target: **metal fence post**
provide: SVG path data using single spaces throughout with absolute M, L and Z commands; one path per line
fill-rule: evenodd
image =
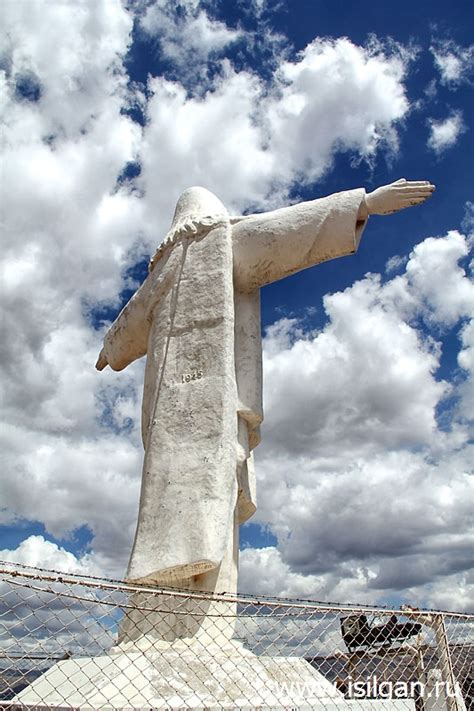
M 441 676 L 444 683 L 444 689 L 448 711 L 461 711 L 458 706 L 457 681 L 454 674 L 448 638 L 443 614 L 434 614 L 432 625 L 435 635 L 440 666 Z

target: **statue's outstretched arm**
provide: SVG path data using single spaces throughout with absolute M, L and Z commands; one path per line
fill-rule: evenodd
M 350 254 L 355 252 L 368 216 L 368 209 L 365 203 L 366 194 L 362 188 L 343 192 L 269 212 L 245 217 L 233 225 L 234 283 L 240 291 L 250 291 L 327 260 Z
M 106 334 L 104 340 L 104 345 L 100 353 L 95 368 L 100 371 L 108 365 L 115 370 L 121 370 L 135 360 L 146 354 L 150 323 L 146 316 L 147 297 L 151 281 L 146 280 L 122 310 Z
M 385 215 L 424 202 L 434 192 L 434 186 L 426 181 L 409 181 L 401 179 L 389 185 L 383 186 L 368 194 L 362 189 L 344 191 L 330 196 L 265 213 L 235 219 L 233 227 L 234 279 L 237 288 L 243 291 L 252 290 L 324 261 L 355 253 L 369 215 Z

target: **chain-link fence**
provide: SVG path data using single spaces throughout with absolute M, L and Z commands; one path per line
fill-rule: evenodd
M 420 610 L 337 605 L 259 597 L 199 594 L 186 591 L 145 588 L 114 581 L 21 567 L 13 564 L 0 564 L 0 706 L 11 708 L 79 708 L 84 709 L 171 708 L 322 708 L 332 711 L 348 706 L 376 711 L 387 708 L 403 711 L 474 711 L 474 617 L 463 614 Z

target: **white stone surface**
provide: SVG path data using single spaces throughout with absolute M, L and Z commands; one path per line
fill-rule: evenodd
M 183 597 L 174 594 L 172 589 L 161 594 L 154 592 L 137 592 L 131 595 L 127 602 L 136 609 L 127 609 L 120 624 L 118 641 L 122 646 L 133 649 L 135 645 L 141 642 L 141 648 L 147 649 L 161 640 L 171 642 L 181 639 L 189 644 L 194 640 L 205 648 L 209 645 L 226 646 L 234 635 L 236 620 L 237 605 L 234 598 L 220 600 L 208 595 L 192 597 L 200 590 L 225 590 L 225 586 L 235 589 L 237 581 L 238 543 L 239 528 L 237 523 L 231 528 L 223 560 L 219 567 L 203 575 L 198 576 L 187 581 L 187 589 L 191 592 Z
M 340 692 L 308 663 L 303 659 L 295 657 L 258 657 L 236 644 L 223 650 L 215 646 L 190 645 L 178 642 L 173 645 L 155 647 L 155 651 L 124 651 L 118 648 L 115 653 L 94 658 L 80 658 L 61 661 L 14 698 L 11 703 L 29 704 L 37 706 L 103 709 L 133 709 L 156 708 L 184 709 L 253 708 L 265 709 L 278 708 L 322 709 L 336 711 L 348 707 L 374 711 L 413 711 L 415 706 L 409 701 L 346 701 Z
M 259 427 L 263 418 L 259 294 L 260 287 L 318 263 L 355 252 L 369 214 L 386 214 L 424 201 L 435 188 L 428 183 L 401 180 L 367 194 L 361 188 L 262 214 L 231 218 L 218 198 L 202 188 L 190 188 L 179 199 L 170 232 L 152 259 L 148 277 L 117 318 L 106 335 L 97 366 L 100 371 L 108 364 L 119 371 L 137 358 L 147 355 L 142 412 L 142 433 L 145 452 L 137 530 L 126 578 L 136 582 L 218 592 L 235 592 L 237 577 L 236 528 L 256 511 L 252 450 L 260 441 Z
M 118 371 L 140 356 L 147 355 L 142 414 L 142 430 L 145 453 L 137 531 L 127 576 L 130 580 L 165 585 L 176 584 L 190 588 L 191 579 L 219 568 L 232 535 L 235 508 L 239 524 L 255 512 L 255 489 L 251 452 L 259 441 L 259 425 L 263 417 L 261 397 L 261 351 L 258 289 L 263 285 L 318 262 L 355 251 L 365 219 L 357 221 L 365 193 L 359 189 L 265 214 L 231 219 L 215 196 L 197 187 L 185 193 L 178 204 L 172 230 L 155 260 L 149 276 L 120 314 L 106 336 L 99 366 L 106 362 Z M 236 582 L 220 578 L 224 591 L 234 592 Z

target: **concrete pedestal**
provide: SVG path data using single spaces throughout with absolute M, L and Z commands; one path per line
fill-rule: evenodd
M 75 709 L 160 709 L 277 708 L 324 709 L 328 711 L 337 711 L 346 706 L 407 711 L 407 703 L 391 702 L 346 701 L 338 690 L 308 663 L 303 658 L 256 656 L 235 642 L 224 649 L 210 646 L 205 649 L 181 642 L 173 644 L 162 643 L 151 647 L 114 647 L 109 654 L 92 658 L 79 658 L 60 661 L 12 700 L 12 705 L 33 706 L 37 709 L 49 707 Z

